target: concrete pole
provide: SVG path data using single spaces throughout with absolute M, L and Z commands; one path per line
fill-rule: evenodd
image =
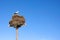
M 16 28 L 16 40 L 18 40 L 18 28 Z

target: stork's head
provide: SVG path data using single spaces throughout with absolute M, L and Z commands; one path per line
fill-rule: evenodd
M 19 13 L 19 11 L 14 12 L 17 13 Z
M 17 11 L 13 14 L 18 15 L 19 11 Z

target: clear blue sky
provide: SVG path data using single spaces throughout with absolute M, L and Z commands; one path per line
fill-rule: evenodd
M 15 11 L 16 12 L 18 10 L 21 12 L 19 14 L 25 17 L 26 23 L 28 25 L 24 26 L 23 25 L 20 29 L 19 27 L 19 40 L 60 40 L 60 0 L 0 0 L 0 40 L 15 40 L 16 38 L 15 39 L 16 34 L 15 36 L 16 32 L 15 28 L 12 28 L 8 27 L 9 21 L 11 18 L 11 17 Z

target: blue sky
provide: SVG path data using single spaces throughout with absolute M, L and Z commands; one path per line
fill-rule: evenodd
M 19 14 L 20 15 L 24 16 L 26 21 L 27 26 L 26 24 L 26 26 L 21 26 L 23 27 L 19 28 L 19 40 L 60 40 L 60 0 L 0 0 L 0 19 L 1 17 L 0 22 L 0 40 L 15 40 L 16 38 L 16 34 L 15 36 L 16 32 L 15 28 L 8 27 L 9 21 L 14 13 L 15 12 L 18 10 L 20 11 Z

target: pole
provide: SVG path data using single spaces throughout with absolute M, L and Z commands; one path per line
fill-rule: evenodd
M 16 40 L 18 40 L 18 28 L 16 28 Z

